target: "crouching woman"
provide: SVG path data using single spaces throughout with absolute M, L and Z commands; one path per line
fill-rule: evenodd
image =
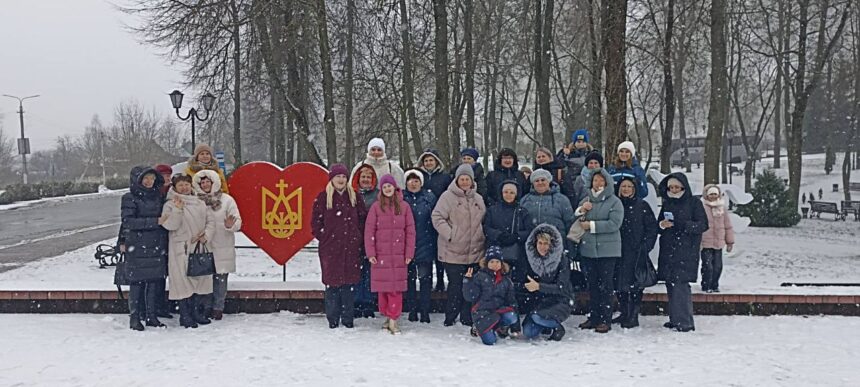
M 516 284 L 519 293 L 523 294 L 521 311 L 524 316 L 523 331 L 523 336 L 529 339 L 536 338 L 545 330 L 550 332 L 549 340 L 560 341 L 566 333 L 562 323 L 571 316 L 571 301 L 573 297 L 573 290 L 570 280 L 570 265 L 568 260 L 564 255 L 564 248 L 561 234 L 554 226 L 547 224 L 540 224 L 532 232 L 526 242 L 527 267 L 522 271 L 526 278 L 520 278 Z
M 487 249 L 485 258 L 479 261 L 480 268 L 475 274 L 472 268 L 468 269 L 464 277 L 463 294 L 466 301 L 472 304 L 473 332 L 478 334 L 485 345 L 494 345 L 498 338 L 505 338 L 510 335 L 518 336 L 520 331 L 518 315 L 516 313 L 516 300 L 513 283 L 509 276 L 510 266 L 504 263 L 501 250 L 496 246 L 492 246 Z

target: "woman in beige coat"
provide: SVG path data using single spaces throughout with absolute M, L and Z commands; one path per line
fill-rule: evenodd
M 205 295 L 211 294 L 213 289 L 212 276 L 187 277 L 188 255 L 192 253 L 199 241 L 201 247 L 208 247 L 207 242 L 211 239 L 215 229 L 214 221 L 208 212 L 206 204 L 192 193 L 192 176 L 180 175 L 173 177 L 173 188 L 168 192 L 162 215 L 164 219 L 162 226 L 169 231 L 169 254 L 168 258 L 169 288 L 169 300 L 179 300 L 180 314 L 180 325 L 187 328 L 196 328 L 199 324 L 203 325 L 211 323 L 203 314 L 200 308 Z
M 222 192 L 220 178 L 216 171 L 209 170 L 202 170 L 193 176 L 193 188 L 195 193 L 207 206 L 209 215 L 214 221 L 214 232 L 208 244 L 214 256 L 216 273 L 213 277 L 213 294 L 206 301 L 206 315 L 218 320 L 222 319 L 228 287 L 228 274 L 236 272 L 235 233 L 240 231 L 242 223 L 241 217 L 235 201 L 229 194 Z
M 452 326 L 459 315 L 462 325 L 472 326 L 470 309 L 471 305 L 464 300 L 462 289 L 464 275 L 470 267 L 475 268 L 478 261 L 484 254 L 485 241 L 482 223 L 486 209 L 483 198 L 476 192 L 477 186 L 474 180 L 474 172 L 470 165 L 464 164 L 457 168 L 454 180 L 442 194 L 431 215 L 434 228 L 438 231 L 438 250 L 439 260 L 444 263 L 448 278 L 447 299 L 445 326 Z

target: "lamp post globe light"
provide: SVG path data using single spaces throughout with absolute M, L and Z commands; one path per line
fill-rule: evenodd
M 216 97 L 210 93 L 206 93 L 200 97 L 201 103 L 202 103 L 205 115 L 202 117 L 198 114 L 198 110 L 194 107 L 190 108 L 185 117 L 182 116 L 179 111 L 182 105 L 184 94 L 178 90 L 173 90 L 169 95 L 172 106 L 175 110 L 178 118 L 183 121 L 191 120 L 192 127 L 191 130 L 192 154 L 196 146 L 196 129 L 195 125 L 196 121 L 206 121 L 209 117 L 209 113 L 213 108 Z

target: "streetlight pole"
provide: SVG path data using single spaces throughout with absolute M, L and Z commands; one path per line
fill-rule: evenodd
M 730 166 L 729 171 L 729 184 L 733 184 L 733 175 L 731 167 L 733 162 L 732 157 L 733 159 L 733 133 L 730 132 L 728 135 L 729 143 L 729 162 Z
M 39 97 L 39 95 L 34 95 L 21 98 L 20 97 L 4 94 L 2 95 L 6 97 L 17 99 L 19 103 L 19 107 L 20 133 L 20 138 L 18 141 L 18 153 L 22 156 L 23 174 L 23 183 L 28 185 L 28 172 L 26 155 L 30 153 L 29 139 L 25 137 L 24 127 L 23 108 L 23 101 L 29 99 Z
M 215 98 L 211 93 L 207 93 L 200 97 L 206 114 L 204 117 L 200 117 L 196 108 L 192 107 L 184 118 L 179 112 L 180 107 L 181 109 L 184 94 L 177 90 L 175 90 L 169 94 L 173 108 L 175 109 L 177 117 L 183 121 L 191 120 L 192 128 L 191 132 L 192 150 L 192 154 L 196 146 L 196 131 L 195 122 L 198 120 L 202 122 L 207 120 L 209 117 L 209 112 L 212 110 Z

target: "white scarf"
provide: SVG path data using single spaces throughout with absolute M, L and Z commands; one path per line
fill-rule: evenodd
M 681 191 L 677 193 L 672 193 L 671 191 L 667 191 L 667 195 L 671 198 L 678 199 L 682 198 L 684 194 L 684 191 Z
M 722 198 L 715 201 L 708 201 L 706 198 L 703 202 L 706 206 L 710 207 L 711 211 L 714 216 L 722 216 L 725 212 L 725 203 Z

